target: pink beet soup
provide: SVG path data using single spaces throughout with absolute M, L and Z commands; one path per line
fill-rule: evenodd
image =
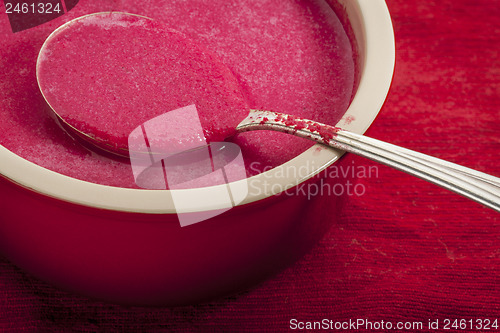
M 152 18 L 139 37 L 136 29 L 127 29 L 127 25 L 143 20 L 127 17 L 117 29 L 122 29 L 116 40 L 124 45 L 122 49 L 101 47 L 111 57 L 128 52 L 127 57 L 134 62 L 143 61 L 142 71 L 135 77 L 122 68 L 126 76 L 121 81 L 109 76 L 94 77 L 97 72 L 110 72 L 96 57 L 91 64 L 82 62 L 81 56 L 86 44 L 74 49 L 56 70 L 43 72 L 44 86 L 58 81 L 65 89 L 57 91 L 56 87 L 46 97 L 51 105 L 70 119 L 71 125 L 79 127 L 99 140 L 113 142 L 117 148 L 123 148 L 128 134 L 139 123 L 129 123 L 130 113 L 148 110 L 134 120 L 146 121 L 153 107 L 157 114 L 194 103 L 199 109 L 205 134 L 219 140 L 233 134 L 233 130 L 248 108 L 278 111 L 334 125 L 346 111 L 354 91 L 356 67 L 351 42 L 340 20 L 327 2 L 322 0 L 309 1 L 275 0 L 252 2 L 238 0 L 137 2 L 128 0 L 95 2 L 81 0 L 76 7 L 61 17 L 33 28 L 13 33 L 6 18 L 0 22 L 0 144 L 22 157 L 41 166 L 68 176 L 99 184 L 137 189 L 129 162 L 93 152 L 64 132 L 50 116 L 49 107 L 38 89 L 35 73 L 35 66 L 39 50 L 47 37 L 55 28 L 79 16 L 109 10 L 133 13 Z M 305 140 L 277 132 L 259 131 L 240 134 L 229 139 L 242 148 L 248 175 L 279 165 L 296 156 L 313 144 Z M 195 61 L 202 61 L 202 71 L 191 72 L 180 64 L 157 57 L 157 48 L 166 44 L 147 33 L 160 28 L 173 41 L 171 52 L 191 51 L 185 58 L 190 68 Z M 114 99 L 115 95 L 100 94 L 93 100 L 77 100 L 78 89 L 99 91 L 98 84 L 104 84 L 120 91 L 122 98 Z M 165 65 L 187 74 L 181 82 L 201 82 L 199 86 L 169 81 L 168 71 L 162 71 Z M 136 99 L 130 87 L 134 81 L 152 97 Z M 165 98 L 176 86 L 181 93 L 171 99 Z M 94 113 L 80 112 L 90 104 L 95 103 Z M 87 34 L 93 30 L 87 26 L 74 34 Z M 107 105 L 113 112 L 102 115 L 98 112 Z M 153 85 L 148 78 L 149 70 L 157 80 Z M 78 80 L 71 80 L 75 73 L 79 73 Z M 103 29 L 96 29 L 93 34 L 102 33 Z M 134 41 L 144 45 L 139 50 Z M 65 44 L 63 39 L 54 42 Z M 189 94 L 183 94 L 189 88 Z

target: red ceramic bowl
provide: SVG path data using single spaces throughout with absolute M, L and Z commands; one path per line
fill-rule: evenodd
M 335 197 L 318 195 L 311 199 L 305 192 L 284 190 L 317 182 L 323 177 L 321 172 L 339 158 L 340 152 L 316 145 L 283 165 L 246 180 L 249 191 L 245 200 L 225 213 L 188 227 L 180 228 L 172 200 L 172 191 L 137 190 L 98 185 L 68 177 L 37 166 L 0 146 L 0 251 L 20 267 L 44 280 L 64 289 L 111 302 L 139 305 L 170 305 L 191 304 L 240 290 L 257 282 L 295 260 L 314 244 L 327 230 L 337 203 Z M 389 14 L 384 0 L 343 0 L 331 4 L 338 14 L 349 22 L 358 45 L 360 78 L 356 94 L 346 114 L 337 126 L 362 134 L 373 121 L 384 101 L 391 82 L 395 57 L 393 32 Z M 218 205 L 202 200 L 191 200 L 190 207 L 192 214 L 218 209 Z M 184 190 L 192 198 L 207 198 L 221 189 L 215 186 L 210 188 Z M 283 173 L 288 167 L 301 172 Z

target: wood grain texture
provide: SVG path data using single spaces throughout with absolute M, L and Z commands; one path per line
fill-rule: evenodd
M 342 211 L 334 218 L 333 227 L 323 240 L 303 259 L 282 273 L 249 291 L 208 304 L 174 309 L 136 309 L 103 304 L 66 294 L 24 274 L 4 260 L 0 260 L 0 330 L 5 331 L 147 331 L 202 332 L 289 331 L 289 319 L 310 320 L 330 319 L 336 321 L 364 318 L 374 321 L 420 321 L 427 323 L 427 319 L 462 318 L 500 318 L 500 221 L 497 213 L 425 182 L 379 165 L 377 176 L 349 179 L 355 184 L 363 184 L 365 195 L 342 197 Z M 367 135 L 499 176 L 500 128 L 500 2 L 496 0 L 431 0 L 421 1 L 387 0 L 394 24 L 397 52 L 395 77 L 387 101 Z M 342 165 L 371 166 L 372 162 L 348 154 L 341 160 Z

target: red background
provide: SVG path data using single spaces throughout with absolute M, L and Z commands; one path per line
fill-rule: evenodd
M 302 321 L 328 319 L 339 321 L 362 318 L 372 321 L 422 321 L 426 327 L 428 319 L 451 319 L 500 318 L 500 214 L 435 186 L 384 166 L 378 166 L 378 177 L 350 180 L 364 185 L 367 191 L 362 197 L 343 197 L 340 216 L 332 216 L 333 226 L 322 241 L 304 258 L 288 269 L 251 290 L 206 304 L 172 309 L 152 309 L 130 308 L 96 302 L 60 291 L 22 272 L 4 259 L 0 257 L 0 330 L 5 331 L 172 331 L 176 332 L 213 331 L 288 331 L 290 319 L 295 318 Z M 500 0 L 429 0 L 423 1 L 387 0 L 394 24 L 397 51 L 395 76 L 388 98 L 380 114 L 367 135 L 499 176 L 500 126 Z M 370 166 L 374 163 L 349 154 L 340 162 L 346 165 Z

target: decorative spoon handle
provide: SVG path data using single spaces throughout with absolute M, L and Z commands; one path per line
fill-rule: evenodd
M 269 111 L 251 110 L 249 114 L 236 128 L 239 133 L 254 130 L 273 130 L 287 133 L 311 140 L 342 150 L 356 154 L 405 172 L 450 190 L 500 212 L 500 178 L 417 152 L 388 143 L 361 135 L 349 132 L 333 126 L 327 125 L 293 116 Z

